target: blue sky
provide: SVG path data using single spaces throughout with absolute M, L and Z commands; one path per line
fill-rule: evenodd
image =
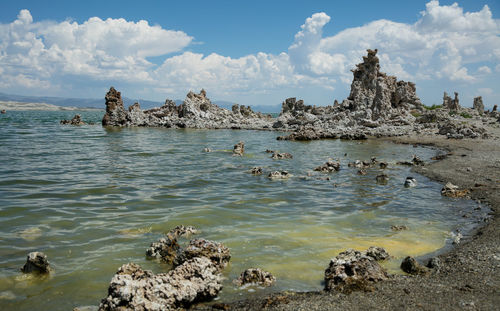
M 310 104 L 324 105 L 332 103 L 334 98 L 341 100 L 347 97 L 352 76 L 349 70 L 360 61 L 366 47 L 379 48 L 382 71 L 417 83 L 417 92 L 426 104 L 440 103 L 443 91 L 459 91 L 464 104 L 470 106 L 474 96 L 483 95 L 487 108 L 500 101 L 499 83 L 500 71 L 500 3 L 496 1 L 430 1 L 292 1 L 146 1 L 2 1 L 0 13 L 0 92 L 35 95 L 102 97 L 109 86 L 114 85 L 126 96 L 162 101 L 166 98 L 183 98 L 188 91 L 205 87 L 211 99 L 228 100 L 243 104 L 274 105 L 291 96 L 303 98 Z

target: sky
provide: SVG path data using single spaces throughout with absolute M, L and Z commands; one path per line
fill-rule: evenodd
M 159 101 L 169 99 L 183 99 L 188 91 L 204 88 L 211 100 L 224 100 L 247 105 L 277 105 L 290 96 L 304 99 L 307 104 L 326 105 L 348 97 L 352 78 L 351 71 L 369 48 L 377 49 L 382 71 L 406 81 L 416 82 L 418 94 L 425 105 L 440 104 L 444 93 L 459 92 L 462 106 L 471 106 L 475 96 L 481 95 L 487 109 L 500 102 L 500 5 L 499 0 L 437 1 L 188 1 L 10 1 L 0 0 L 0 91 L 8 94 L 93 98 L 102 98 L 111 85 L 117 88 L 124 96 Z

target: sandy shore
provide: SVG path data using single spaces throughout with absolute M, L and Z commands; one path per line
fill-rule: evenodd
M 491 217 L 469 237 L 465 239 L 455 248 L 439 256 L 442 262 L 442 270 L 423 276 L 394 275 L 389 281 L 377 283 L 373 292 L 355 292 L 349 295 L 337 293 L 316 292 L 300 293 L 287 292 L 277 293 L 257 299 L 239 301 L 229 304 L 218 301 L 215 305 L 201 306 L 197 309 L 254 310 L 433 310 L 498 310 L 500 302 L 500 128 L 488 128 L 493 137 L 488 139 L 474 139 L 452 140 L 440 135 L 385 138 L 396 143 L 431 145 L 452 153 L 444 159 L 421 167 L 415 167 L 415 171 L 430 178 L 443 183 L 449 182 L 471 190 L 472 199 L 480 201 L 482 205 L 488 204 L 491 209 Z
M 72 111 L 79 110 L 77 111 L 98 110 L 102 110 L 97 108 L 85 108 L 73 107 L 59 106 L 50 104 L 42 103 L 31 103 L 9 102 L 4 102 L 0 101 L 0 110 L 13 111 L 68 111 Z

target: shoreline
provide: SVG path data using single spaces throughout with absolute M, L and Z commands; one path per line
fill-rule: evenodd
M 489 216 L 484 223 L 477 226 L 456 246 L 442 252 L 437 251 L 442 262 L 442 268 L 425 276 L 417 276 L 394 274 L 389 280 L 377 283 L 373 292 L 354 292 L 349 295 L 336 292 L 277 292 L 269 295 L 227 303 L 218 301 L 195 307 L 196 310 L 208 310 L 222 308 L 229 310 L 354 310 L 368 309 L 387 310 L 401 309 L 448 310 L 496 310 L 500 302 L 499 290 L 500 286 L 500 204 L 500 158 L 494 156 L 500 154 L 500 129 L 489 127 L 494 137 L 487 139 L 449 139 L 439 135 L 417 136 L 416 135 L 378 138 L 369 138 L 388 141 L 398 144 L 414 144 L 434 147 L 447 151 L 452 154 L 441 160 L 414 167 L 412 171 L 444 184 L 449 181 L 463 188 L 471 189 L 471 199 L 487 205 L 490 209 Z

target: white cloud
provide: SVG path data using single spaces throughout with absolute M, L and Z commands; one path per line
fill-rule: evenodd
M 490 88 L 479 88 L 478 91 L 479 94 L 482 95 L 490 95 L 494 93 L 492 89 Z
M 500 20 L 494 19 L 488 5 L 477 12 L 465 12 L 458 4 L 440 5 L 438 1 L 430 1 L 414 24 L 400 23 L 384 19 L 372 21 L 362 26 L 345 29 L 332 36 L 324 36 L 323 29 L 332 18 L 323 12 L 316 13 L 305 20 L 288 48 L 276 55 L 262 52 L 237 58 L 212 53 L 202 54 L 185 51 L 194 39 L 184 32 L 167 30 L 144 21 L 133 22 L 122 19 L 102 19 L 94 17 L 80 24 L 72 21 L 54 22 L 34 22 L 29 10 L 22 10 L 14 22 L 0 25 L 0 89 L 7 90 L 15 86 L 59 90 L 62 85 L 75 89 L 84 84 L 103 85 L 112 82 L 124 83 L 137 92 L 154 95 L 160 93 L 164 96 L 181 96 L 189 90 L 207 89 L 213 96 L 226 98 L 266 94 L 286 89 L 298 90 L 313 87 L 328 90 L 347 90 L 352 78 L 351 70 L 361 59 L 367 48 L 377 48 L 382 70 L 399 78 L 424 84 L 430 81 L 444 90 L 457 84 L 463 88 L 470 86 L 470 92 L 477 90 L 485 75 L 493 82 L 500 72 Z M 149 62 L 148 57 L 167 55 L 160 66 Z M 175 52 L 180 54 L 173 56 L 167 54 Z

